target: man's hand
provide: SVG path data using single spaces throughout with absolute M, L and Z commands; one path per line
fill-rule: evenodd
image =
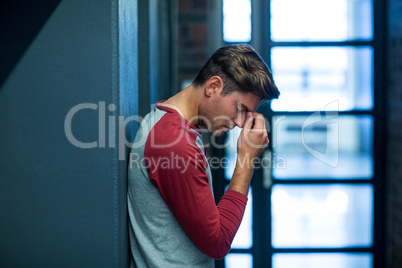
M 239 137 L 237 145 L 238 159 L 241 160 L 252 160 L 258 157 L 261 153 L 266 147 L 268 145 L 269 141 L 264 118 L 262 114 L 248 112 L 243 128 Z
M 254 171 L 254 161 L 261 153 L 265 149 L 269 142 L 264 118 L 261 114 L 249 112 L 238 140 L 237 149 L 238 156 L 237 158 L 236 167 L 228 189 L 230 189 L 241 193 L 247 196 L 253 171 Z

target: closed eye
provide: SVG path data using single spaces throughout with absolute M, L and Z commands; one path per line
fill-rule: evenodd
M 246 106 L 245 106 L 242 104 L 240 102 L 237 108 L 238 113 L 247 113 L 249 111 Z
M 237 111 L 238 113 L 242 113 L 246 111 L 245 110 L 241 108 L 238 108 Z

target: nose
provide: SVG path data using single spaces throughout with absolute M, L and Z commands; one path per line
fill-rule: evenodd
M 240 127 L 238 128 L 243 128 L 243 126 L 245 122 L 245 117 L 246 117 L 245 113 L 241 113 L 239 114 L 238 114 L 236 118 L 233 120 L 236 126 Z

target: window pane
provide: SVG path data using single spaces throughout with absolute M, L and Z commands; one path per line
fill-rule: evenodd
M 277 179 L 319 179 L 323 178 L 340 179 L 363 179 L 372 178 L 373 174 L 373 158 L 372 154 L 373 132 L 373 120 L 371 116 L 338 116 L 330 112 L 326 112 L 323 116 L 317 113 L 307 116 L 279 116 L 273 117 L 272 127 L 273 131 L 272 136 L 272 147 L 274 152 L 273 159 L 273 176 Z
M 273 268 L 323 268 L 321 267 L 330 268 L 372 268 L 372 255 L 368 253 L 316 253 L 298 254 L 290 253 L 288 254 L 274 254 L 272 259 L 273 263 Z
M 228 268 L 252 268 L 252 264 L 253 258 L 251 254 L 236 254 L 230 253 L 232 254 L 228 254 L 225 258 L 225 267 Z
M 235 236 L 231 246 L 232 248 L 247 249 L 251 248 L 252 246 L 252 214 L 253 200 L 252 189 L 250 186 L 249 190 L 248 197 L 247 195 L 248 200 L 241 224 Z M 228 186 L 224 189 L 227 190 Z
M 240 128 L 236 126 L 232 130 L 227 133 L 224 146 L 225 151 L 226 161 L 224 161 L 225 173 L 225 177 L 228 181 L 229 180 L 231 179 L 233 174 L 236 162 L 237 154 L 237 143 L 241 130 Z
M 248 196 L 248 200 L 244 214 L 242 222 L 232 244 L 232 248 L 245 248 L 247 249 L 252 247 L 252 208 L 253 206 L 252 189 L 250 186 Z M 235 127 L 234 129 L 227 133 L 226 139 L 224 145 L 225 150 L 225 154 L 224 161 L 219 161 L 220 165 L 224 163 L 225 176 L 227 180 L 231 179 L 233 174 L 236 161 L 237 153 L 237 141 L 241 131 L 241 128 Z
M 223 0 L 223 38 L 225 42 L 249 42 L 251 39 L 251 0 Z
M 298 248 L 319 247 L 346 247 L 357 246 L 368 247 L 372 245 L 373 211 L 373 188 L 371 184 L 355 185 L 344 185 L 340 184 L 324 185 L 277 185 L 273 185 L 271 198 L 272 204 L 272 245 L 277 248 L 290 247 Z
M 339 102 L 339 110 L 345 111 L 355 109 L 364 110 L 371 109 L 373 105 L 372 90 L 373 86 L 372 75 L 372 48 L 367 47 L 273 47 L 271 56 L 273 76 L 281 93 L 280 99 L 272 101 L 272 109 L 278 111 L 314 111 L 335 100 Z
M 372 0 L 306 0 L 302 1 L 298 0 L 271 0 L 271 39 L 274 41 L 341 41 L 357 39 L 369 40 L 373 38 L 372 21 Z

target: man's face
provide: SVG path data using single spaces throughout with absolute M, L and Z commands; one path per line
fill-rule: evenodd
M 247 112 L 254 112 L 261 101 L 263 99 L 251 92 L 243 93 L 235 91 L 224 96 L 220 94 L 206 103 L 203 113 L 204 119 L 204 125 L 208 130 L 210 132 L 216 136 L 221 136 L 223 132 L 227 132 L 235 126 L 242 128 L 246 118 Z

